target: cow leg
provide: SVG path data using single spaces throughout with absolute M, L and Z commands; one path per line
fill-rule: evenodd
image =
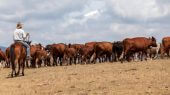
M 57 66 L 57 58 L 53 56 L 53 66 Z
M 76 66 L 76 57 L 74 57 L 74 63 Z
M 141 57 L 139 57 L 142 62 L 144 57 L 144 52 L 139 52 L 139 56 Z
M 142 56 L 144 56 L 146 61 L 147 61 L 147 53 L 145 49 L 143 52 L 144 55 Z M 152 55 L 151 54 L 151 56 L 152 56 Z
M 168 48 L 166 51 L 168 57 L 170 57 L 169 50 Z
M 37 63 L 37 67 L 40 68 L 41 66 L 41 59 L 39 59 Z
M 34 64 L 36 64 L 35 59 L 34 57 L 31 61 L 31 67 L 34 68 L 37 66 Z
M 125 59 L 126 59 L 128 50 L 124 50 L 121 55 L 120 58 L 122 64 Z
M 60 65 L 61 67 L 62 65 L 62 57 L 59 57 Z
M 26 62 L 26 67 L 29 68 L 28 59 Z
M 90 56 L 87 60 L 86 58 L 87 62 L 85 63 L 90 64 Z
M 72 58 L 68 58 L 71 60 L 69 60 L 69 64 L 72 65 Z
M 93 55 L 94 56 L 93 58 L 93 62 L 95 65 L 97 58 L 97 56 L 95 52 Z
M 44 62 L 44 66 L 47 66 L 47 61 L 45 57 Z
M 108 59 L 109 57 L 109 62 L 112 62 L 112 54 L 109 54 Z
M 8 68 L 10 68 L 10 63 L 11 63 L 10 59 L 8 59 Z
M 40 59 L 36 58 L 35 63 L 35 67 L 38 68 L 39 60 Z
M 82 56 L 81 55 L 79 56 L 80 64 L 82 64 Z

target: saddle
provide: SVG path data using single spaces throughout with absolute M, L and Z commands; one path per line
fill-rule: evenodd
M 18 41 L 19 42 L 14 42 L 14 44 L 21 44 L 23 48 L 24 47 L 26 49 L 28 48 L 22 43 Z M 32 41 L 23 41 L 26 43 L 30 46 L 30 45 Z

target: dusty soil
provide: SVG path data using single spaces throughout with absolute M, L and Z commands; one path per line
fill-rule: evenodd
M 163 60 L 146 61 L 140 62 L 133 62 L 121 64 L 121 63 L 100 63 L 88 65 L 79 65 L 51 67 L 44 67 L 36 69 L 25 69 L 25 76 L 18 77 L 14 78 L 7 78 L 12 69 L 6 69 L 0 68 L 0 95 L 170 95 L 170 59 L 165 59 Z

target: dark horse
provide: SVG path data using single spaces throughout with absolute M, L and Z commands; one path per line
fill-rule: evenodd
M 13 44 L 12 44 L 10 48 L 10 56 L 12 68 L 12 71 L 11 76 L 12 78 L 14 73 L 16 77 L 17 76 L 20 74 L 20 67 L 22 67 L 22 74 L 24 77 L 24 70 L 26 58 L 26 49 L 21 43 L 17 42 Z M 18 72 L 16 72 L 16 67 L 18 63 Z

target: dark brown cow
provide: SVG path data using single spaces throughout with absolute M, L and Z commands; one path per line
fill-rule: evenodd
M 113 43 L 113 49 L 112 47 L 114 57 L 114 61 L 117 61 L 121 59 L 119 59 L 123 51 L 123 42 L 121 41 L 117 41 Z
M 170 37 L 164 37 L 162 40 L 162 48 L 161 57 L 162 55 L 162 58 L 165 53 L 169 56 L 170 56 L 169 52 L 170 50 Z
M 26 56 L 26 48 L 24 48 L 24 46 L 20 43 L 15 43 L 11 45 L 10 48 L 10 58 L 12 67 L 12 71 L 11 76 L 12 78 L 14 73 L 16 77 L 18 74 L 19 76 L 20 70 L 21 65 L 22 67 L 22 74 L 24 77 L 24 71 Z M 16 74 L 16 66 L 18 63 L 18 71 Z
M 53 65 L 57 65 L 58 61 L 57 63 L 57 58 L 59 58 L 60 66 L 62 66 L 62 59 L 64 55 L 64 51 L 66 47 L 66 45 L 62 43 L 57 44 L 47 45 L 45 49 L 50 52 L 51 56 L 52 54 L 53 60 L 54 60 Z
M 94 50 L 95 54 L 94 60 L 95 59 L 94 61 L 96 62 L 97 57 L 99 60 L 99 62 L 101 62 L 100 58 L 105 58 L 105 60 L 106 62 L 108 58 L 111 63 L 112 51 L 113 44 L 110 42 L 100 42 L 96 43 Z
M 64 52 L 64 56 L 63 61 L 67 61 L 67 65 L 68 65 L 68 61 L 69 59 L 69 64 L 72 65 L 72 61 L 76 66 L 76 61 L 77 53 L 76 49 L 71 47 L 71 45 L 69 45 L 69 46 L 65 48 Z
M 6 61 L 4 62 L 8 63 L 8 60 L 4 52 L 0 49 L 0 62 L 2 61 Z M 7 67 L 6 65 L 5 67 Z
M 127 56 L 129 53 L 130 52 L 137 52 L 141 51 L 143 54 L 147 55 L 147 49 L 151 46 L 156 47 L 157 46 L 156 41 L 157 40 L 153 37 L 151 38 L 141 37 L 137 37 L 133 38 L 127 38 L 123 40 L 123 50 L 124 48 L 123 54 L 123 58 L 126 59 L 124 58 L 129 56 Z M 121 61 L 122 63 L 123 61 L 123 60 Z M 142 61 L 142 58 L 141 59 Z

